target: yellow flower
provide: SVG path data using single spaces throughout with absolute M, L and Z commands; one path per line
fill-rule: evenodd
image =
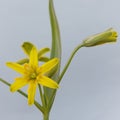
M 57 83 L 51 79 L 44 75 L 48 72 L 54 67 L 58 64 L 58 60 L 59 59 L 55 58 L 47 62 L 40 66 L 39 67 L 38 60 L 38 52 L 36 48 L 37 47 L 33 47 L 30 53 L 30 58 L 29 63 L 26 63 L 23 65 L 18 64 L 14 62 L 7 62 L 6 65 L 11 68 L 18 72 L 23 76 L 16 78 L 15 79 L 14 83 L 10 86 L 10 90 L 13 92 L 17 91 L 18 90 L 24 86 L 28 84 L 28 104 L 31 105 L 35 102 L 34 101 L 36 90 L 38 84 L 51 88 L 54 88 L 55 89 L 59 87 Z
M 116 42 L 117 38 L 117 36 L 118 36 L 116 31 L 112 28 L 109 29 L 101 33 L 94 35 L 90 37 L 89 37 L 83 41 L 83 46 L 86 47 L 90 47 L 99 45 L 107 43 Z

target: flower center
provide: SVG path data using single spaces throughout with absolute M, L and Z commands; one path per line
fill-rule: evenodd
M 34 80 L 35 78 L 36 80 L 37 74 L 35 72 L 31 74 L 30 77 L 30 78 Z

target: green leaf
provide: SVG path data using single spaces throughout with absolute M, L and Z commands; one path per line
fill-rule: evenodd
M 53 79 L 53 80 L 58 81 L 58 78 L 60 77 L 58 77 L 60 73 L 60 69 L 61 57 L 61 41 L 59 27 L 57 19 L 54 8 L 53 1 L 54 0 L 49 0 L 49 9 L 50 21 L 51 25 L 52 41 L 51 52 L 50 59 L 54 58 L 58 58 L 59 59 L 59 63 L 58 66 L 55 67 L 55 68 L 47 75 Z M 44 91 L 46 98 L 47 103 L 49 103 L 49 99 L 50 99 L 52 94 L 55 90 L 44 87 Z
M 60 63 L 59 61 L 59 63 L 57 73 L 56 71 L 53 77 L 54 80 L 55 78 L 56 82 L 59 75 L 60 70 L 61 56 L 61 41 L 59 27 L 57 19 L 54 8 L 53 1 L 54 0 L 49 0 L 49 8 L 50 20 L 51 24 L 52 38 L 52 42 L 51 55 L 51 59 L 56 57 L 59 58 Z

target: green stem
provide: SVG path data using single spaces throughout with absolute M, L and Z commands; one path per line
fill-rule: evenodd
M 39 85 L 38 85 L 40 96 L 42 103 L 43 106 L 45 106 L 45 102 L 44 97 L 41 86 Z
M 49 112 L 48 112 L 44 114 L 43 115 L 43 120 L 49 120 Z
M 74 56 L 78 50 L 84 46 L 85 45 L 81 44 L 77 46 L 72 53 L 69 59 L 68 60 L 68 61 L 65 66 L 58 80 L 58 85 L 60 83 L 63 77 L 66 72 L 66 71 L 68 68 Z M 49 109 L 50 110 L 54 101 L 56 92 L 58 91 L 56 90 L 54 90 L 51 96 L 48 107 Z
M 43 113 L 44 113 L 44 110 L 42 106 L 36 101 L 34 101 L 34 105 Z M 25 97 L 28 98 L 28 95 L 22 91 L 20 90 L 16 91 Z M 8 86 L 12 85 L 11 84 L 1 78 L 0 77 L 0 81 L 7 85 Z
M 79 49 L 83 47 L 83 44 L 81 44 L 77 46 L 72 53 L 69 59 L 68 60 L 68 61 L 63 70 L 59 78 L 58 83 L 60 83 L 63 77 L 66 72 L 66 71 L 68 68 L 74 56 Z

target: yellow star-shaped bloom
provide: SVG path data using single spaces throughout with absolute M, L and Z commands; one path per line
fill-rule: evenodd
M 39 67 L 38 58 L 38 52 L 36 48 L 37 47 L 33 47 L 30 53 L 30 58 L 29 63 L 26 63 L 23 65 L 18 64 L 14 62 L 7 62 L 6 65 L 11 68 L 18 72 L 23 76 L 16 78 L 15 79 L 14 83 L 10 86 L 10 90 L 13 92 L 17 91 L 18 90 L 24 86 L 28 84 L 29 88 L 28 86 L 28 104 L 31 105 L 35 102 L 34 101 L 36 90 L 38 84 L 51 88 L 54 88 L 55 89 L 59 87 L 57 83 L 53 80 L 49 78 L 46 76 L 44 75 L 48 72 L 58 64 L 59 60 L 56 58 L 53 59 L 47 62 L 40 66 Z

